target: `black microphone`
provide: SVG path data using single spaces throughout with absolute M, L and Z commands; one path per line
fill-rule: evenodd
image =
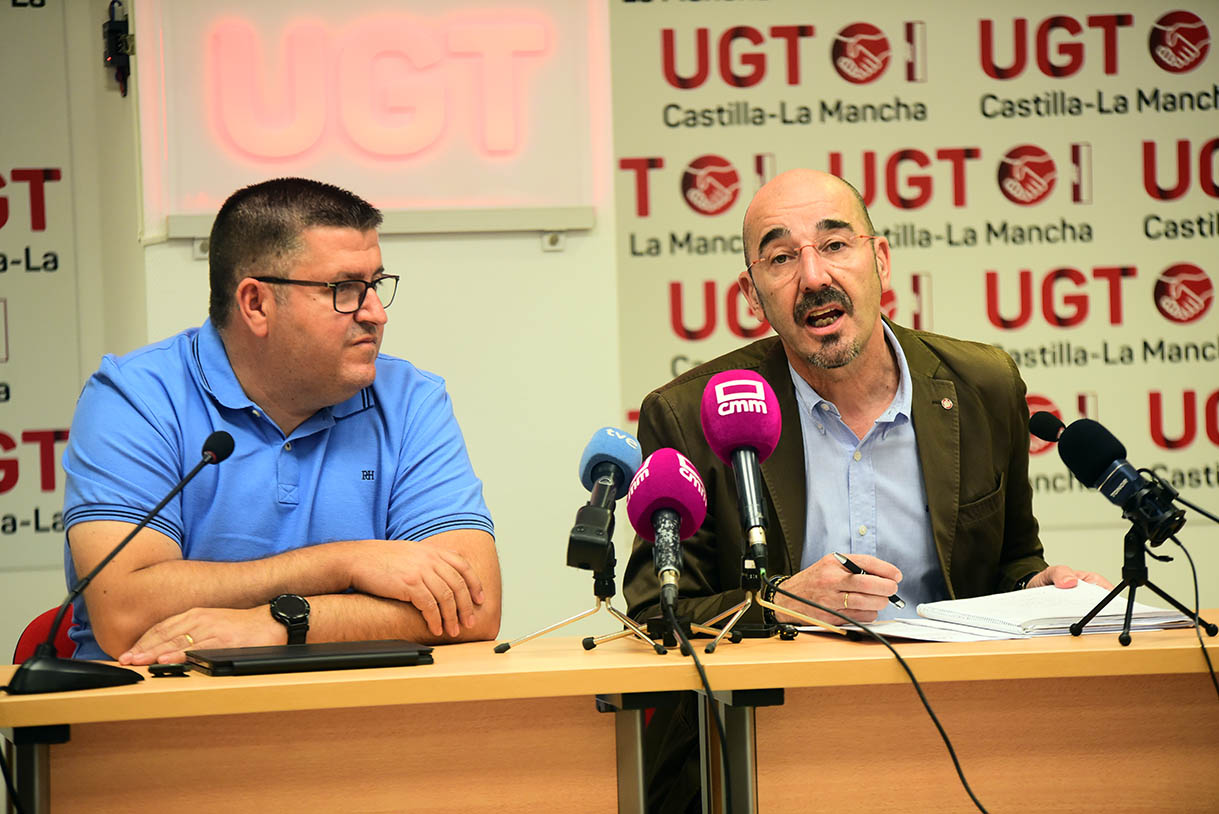
M 96 576 L 197 474 L 207 464 L 217 464 L 230 456 L 234 448 L 234 440 L 228 432 L 220 430 L 212 433 L 204 442 L 201 459 L 110 553 L 71 590 L 55 618 L 46 641 L 38 645 L 34 655 L 16 669 L 6 689 L 10 695 L 59 692 L 133 684 L 144 679 L 141 674 L 132 670 L 99 662 L 62 659 L 56 655 L 54 640 L 68 608 L 76 598 L 80 596 Z
M 1076 421 L 1062 431 L 1058 444 L 1060 456 L 1072 473 L 1089 488 L 1096 488 L 1123 511 L 1123 516 L 1139 527 L 1153 547 L 1162 544 L 1185 524 L 1184 512 L 1171 504 L 1177 496 L 1176 490 L 1159 480 L 1149 482 L 1126 459 L 1126 448 L 1112 433 L 1096 421 L 1085 418 Z
M 1064 423 L 1055 415 L 1046 411 L 1037 411 L 1031 415 L 1029 422 L 1029 429 L 1031 434 L 1044 441 L 1051 443 L 1057 443 L 1065 428 Z

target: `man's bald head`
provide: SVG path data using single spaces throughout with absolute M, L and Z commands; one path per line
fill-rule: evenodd
M 845 194 L 853 198 L 866 234 L 874 234 L 875 230 L 862 196 L 854 186 L 837 176 L 813 169 L 801 168 L 783 172 L 762 186 L 754 196 L 745 213 L 742 230 L 744 252 L 746 266 L 760 255 L 760 244 L 765 235 L 757 228 L 760 221 L 777 211 L 813 199 Z

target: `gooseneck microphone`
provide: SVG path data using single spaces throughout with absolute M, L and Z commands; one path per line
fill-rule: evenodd
M 1065 428 L 1063 422 L 1055 415 L 1046 411 L 1037 411 L 1030 416 L 1029 425 L 1030 433 L 1040 439 L 1049 443 L 1057 443 Z
M 627 496 L 627 511 L 631 524 L 640 537 L 653 543 L 654 568 L 660 583 L 661 607 L 675 608 L 683 565 L 680 542 L 693 536 L 701 526 L 706 515 L 706 490 L 699 474 L 691 462 L 674 448 L 660 448 L 647 458 L 632 479 Z
M 717 374 L 710 379 L 704 391 L 700 414 L 703 430 L 710 447 L 719 459 L 732 467 L 736 483 L 741 525 L 746 536 L 749 554 L 764 575 L 766 566 L 766 535 L 767 519 L 759 465 L 774 451 L 781 433 L 781 417 L 777 398 L 767 381 L 756 372 L 747 370 L 729 370 Z
M 613 427 L 605 427 L 596 431 L 582 454 L 579 465 L 579 476 L 582 484 L 591 493 L 588 503 L 579 509 L 569 537 L 567 565 L 573 567 L 596 571 L 603 571 L 612 561 L 612 538 L 614 523 L 614 507 L 641 461 L 642 455 L 638 441 L 631 435 Z
M 228 432 L 221 430 L 212 433 L 204 442 L 201 459 L 173 488 L 115 547 L 102 561 L 77 583 L 61 606 L 54 620 L 47 640 L 37 647 L 34 655 L 16 669 L 6 689 L 9 694 L 50 693 L 133 684 L 143 680 L 143 676 L 135 671 L 99 662 L 62 659 L 56 655 L 54 640 L 65 615 L 72 602 L 81 595 L 96 576 L 197 474 L 206 465 L 219 463 L 230 456 L 234 448 L 234 440 Z

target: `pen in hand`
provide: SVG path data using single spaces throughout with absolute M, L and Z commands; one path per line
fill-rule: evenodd
M 866 571 L 860 567 L 854 562 L 841 554 L 834 552 L 833 555 L 839 562 L 853 574 L 863 575 L 867 575 Z M 900 609 L 905 607 L 905 602 L 896 593 L 887 598 L 895 606 Z

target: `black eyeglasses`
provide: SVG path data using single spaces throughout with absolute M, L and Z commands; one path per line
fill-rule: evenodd
M 383 308 L 388 308 L 394 299 L 399 275 L 382 275 L 370 281 L 357 279 L 334 282 L 325 282 L 298 280 L 268 276 L 255 276 L 251 278 L 266 283 L 331 288 L 333 295 L 333 308 L 340 313 L 355 313 L 361 308 L 370 289 L 375 291 Z

